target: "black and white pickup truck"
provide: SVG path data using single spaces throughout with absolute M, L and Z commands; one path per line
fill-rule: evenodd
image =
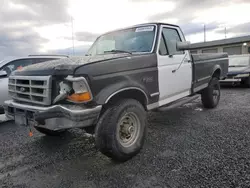
M 15 120 L 16 124 L 34 127 L 39 131 L 47 135 L 54 135 L 59 134 L 70 128 L 82 128 L 89 132 L 94 133 L 97 147 L 102 153 L 115 160 L 122 161 L 128 160 L 139 152 L 143 145 L 146 134 L 147 122 L 146 112 L 152 110 L 166 110 L 196 98 L 197 94 L 201 94 L 201 99 L 205 108 L 215 108 L 220 100 L 220 90 L 219 79 L 226 77 L 228 70 L 228 54 L 207 54 L 191 55 L 188 50 L 193 47 L 186 42 L 179 26 L 161 23 L 148 23 L 110 32 L 98 37 L 84 57 L 74 57 L 51 61 L 26 67 L 19 71 L 15 71 L 9 79 L 9 90 L 12 100 L 5 102 L 5 112 L 7 117 Z

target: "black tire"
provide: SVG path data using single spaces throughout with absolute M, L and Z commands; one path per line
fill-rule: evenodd
M 241 85 L 242 83 L 245 87 L 250 88 L 250 77 L 245 78 L 243 81 L 242 79 Z
M 55 131 L 40 127 L 35 127 L 37 126 L 33 127 L 39 132 L 48 136 L 59 136 L 66 132 L 66 130 Z
M 201 96 L 202 103 L 205 108 L 214 108 L 218 105 L 220 98 L 220 86 L 218 78 L 214 77 L 213 77 L 210 82 L 207 88 L 206 88 L 202 91 Z
M 144 141 L 146 136 L 147 122 L 146 113 L 144 107 L 137 101 L 133 99 L 123 99 L 115 104 L 111 105 L 101 116 L 96 126 L 95 133 L 95 137 L 96 145 L 100 152 L 116 161 L 122 162 L 126 161 L 130 159 L 134 156 L 139 153 L 144 144 Z M 139 123 L 135 123 L 135 128 L 136 126 L 140 127 L 132 130 L 136 131 L 131 133 L 136 137 L 133 141 L 133 136 L 131 136 L 132 142 L 130 145 L 126 145 L 126 143 L 121 141 L 121 132 L 125 129 L 120 129 L 125 125 L 124 123 L 122 127 L 118 125 L 121 120 L 129 114 L 135 115 Z M 131 125 L 127 123 L 126 125 Z M 127 130 L 131 127 L 127 128 Z
M 94 134 L 95 132 L 95 126 L 88 126 L 90 127 L 86 127 L 82 128 L 84 129 L 86 133 L 90 134 Z

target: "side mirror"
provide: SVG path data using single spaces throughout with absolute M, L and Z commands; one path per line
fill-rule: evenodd
M 176 46 L 177 45 L 176 47 L 178 51 L 188 50 L 192 49 L 190 47 L 190 42 L 177 42 Z
M 0 71 L 0 77 L 4 77 L 7 76 L 7 72 L 5 71 Z

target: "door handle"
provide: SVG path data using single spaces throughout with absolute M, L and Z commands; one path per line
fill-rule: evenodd
M 190 63 L 192 61 L 186 58 L 185 60 L 184 58 L 184 62 L 186 62 Z

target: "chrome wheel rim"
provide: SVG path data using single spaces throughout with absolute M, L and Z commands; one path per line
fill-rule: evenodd
M 217 85 L 214 86 L 213 95 L 213 100 L 216 102 L 218 99 L 220 95 L 220 93 L 219 89 Z
M 138 139 L 141 125 L 140 121 L 137 115 L 133 112 L 127 112 L 126 114 L 122 116 L 118 122 L 117 137 L 118 140 L 123 147 L 129 147 L 134 144 L 137 140 Z

